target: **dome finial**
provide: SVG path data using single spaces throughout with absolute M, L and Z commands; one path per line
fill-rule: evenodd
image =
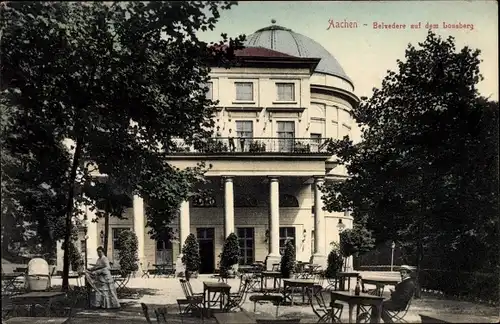
M 276 22 L 275 18 L 274 20 L 273 18 L 271 21 L 272 24 L 275 24 Z

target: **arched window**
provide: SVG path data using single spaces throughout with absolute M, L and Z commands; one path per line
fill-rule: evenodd
M 299 204 L 297 199 L 295 196 L 287 194 L 283 194 L 280 198 L 280 199 L 279 203 L 280 207 L 299 207 Z
M 206 194 L 208 195 L 203 195 L 194 197 L 192 200 L 192 206 L 196 208 L 203 208 L 216 207 L 216 200 L 213 196 Z

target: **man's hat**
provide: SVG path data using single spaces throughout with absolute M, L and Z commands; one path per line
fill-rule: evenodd
M 415 269 L 416 268 L 408 265 L 403 265 L 401 266 L 400 266 L 399 270 L 402 271 L 400 270 L 405 270 L 411 272 L 413 272 Z

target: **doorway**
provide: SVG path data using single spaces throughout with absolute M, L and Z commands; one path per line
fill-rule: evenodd
M 201 263 L 199 274 L 209 274 L 214 273 L 215 254 L 214 243 L 214 228 L 197 228 L 197 239 L 199 243 Z

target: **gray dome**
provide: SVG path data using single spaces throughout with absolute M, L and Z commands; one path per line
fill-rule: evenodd
M 298 57 L 311 58 L 321 58 L 320 62 L 316 68 L 315 72 L 327 74 L 339 77 L 348 81 L 352 85 L 352 80 L 346 74 L 338 62 L 325 48 L 315 41 L 310 38 L 300 34 L 296 33 L 289 29 L 279 26 L 273 25 L 268 27 L 257 30 L 255 33 L 248 36 L 245 45 L 249 47 L 263 47 Z

